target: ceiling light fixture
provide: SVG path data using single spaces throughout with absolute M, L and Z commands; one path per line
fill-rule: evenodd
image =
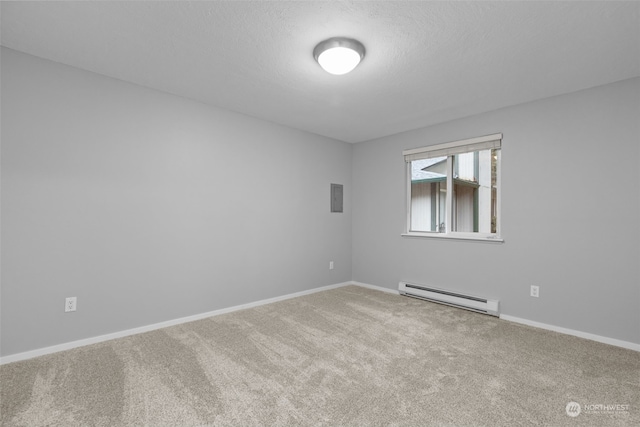
M 335 75 L 340 75 L 348 73 L 356 67 L 364 57 L 365 51 L 363 44 L 356 40 L 342 37 L 334 37 L 321 42 L 314 48 L 313 54 L 315 59 L 324 70 Z

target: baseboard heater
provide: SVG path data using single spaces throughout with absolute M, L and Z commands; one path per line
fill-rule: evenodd
M 404 282 L 399 282 L 399 293 L 402 295 L 413 297 L 461 308 L 494 316 L 499 316 L 499 301 L 486 299 L 481 297 L 461 294 L 441 289 L 423 286 Z

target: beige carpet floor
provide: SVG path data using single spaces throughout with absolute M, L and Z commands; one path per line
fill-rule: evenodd
M 348 286 L 159 330 L 0 366 L 1 426 L 352 426 L 640 426 L 640 353 L 512 323 L 468 311 L 355 286 Z M 567 416 L 567 403 L 580 403 L 581 413 L 575 417 Z

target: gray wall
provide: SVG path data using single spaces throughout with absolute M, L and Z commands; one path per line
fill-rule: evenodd
M 2 48 L 2 220 L 1 355 L 7 355 L 351 280 L 351 161 L 352 145 L 297 131 Z M 345 213 L 329 213 L 330 183 L 345 184 Z M 78 296 L 78 312 L 64 314 L 64 297 Z M 335 270 L 327 269 L 330 260 L 335 262 Z
M 514 107 L 351 146 L 40 59 L 2 48 L 2 170 L 2 262 L 0 297 L 0 355 L 8 355 L 336 283 L 352 280 L 395 289 L 400 279 L 499 298 L 505 314 L 640 344 L 640 174 L 640 130 L 636 122 L 640 114 L 640 78 Z M 503 244 L 403 238 L 405 193 L 403 149 L 503 131 Z M 345 184 L 345 213 L 329 214 L 329 183 Z M 66 296 L 78 296 L 78 312 L 65 314 L 62 307 Z M 530 284 L 540 285 L 540 299 L 528 297 Z M 331 259 L 337 268 L 327 270 Z
M 636 78 L 567 95 L 550 98 L 355 145 L 353 156 L 353 280 L 397 290 L 398 281 L 403 280 L 498 298 L 504 314 L 640 344 L 640 127 L 640 79 Z M 502 226 L 505 244 L 496 244 L 401 237 L 405 222 L 405 176 L 402 150 L 498 132 L 504 133 L 502 156 Z M 529 285 L 540 285 L 540 298 L 529 298 Z

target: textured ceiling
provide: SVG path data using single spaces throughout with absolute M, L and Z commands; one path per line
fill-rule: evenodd
M 280 1 L 230 2 L 5 2 L 1 3 L 1 44 L 9 48 L 292 127 L 349 142 L 359 142 L 494 109 L 629 78 L 640 75 L 640 2 L 428 2 L 420 1 L 346 2 Z M 367 54 L 360 66 L 349 75 L 333 76 L 323 71 L 312 58 L 312 50 L 317 43 L 334 35 L 356 38 L 366 46 Z

